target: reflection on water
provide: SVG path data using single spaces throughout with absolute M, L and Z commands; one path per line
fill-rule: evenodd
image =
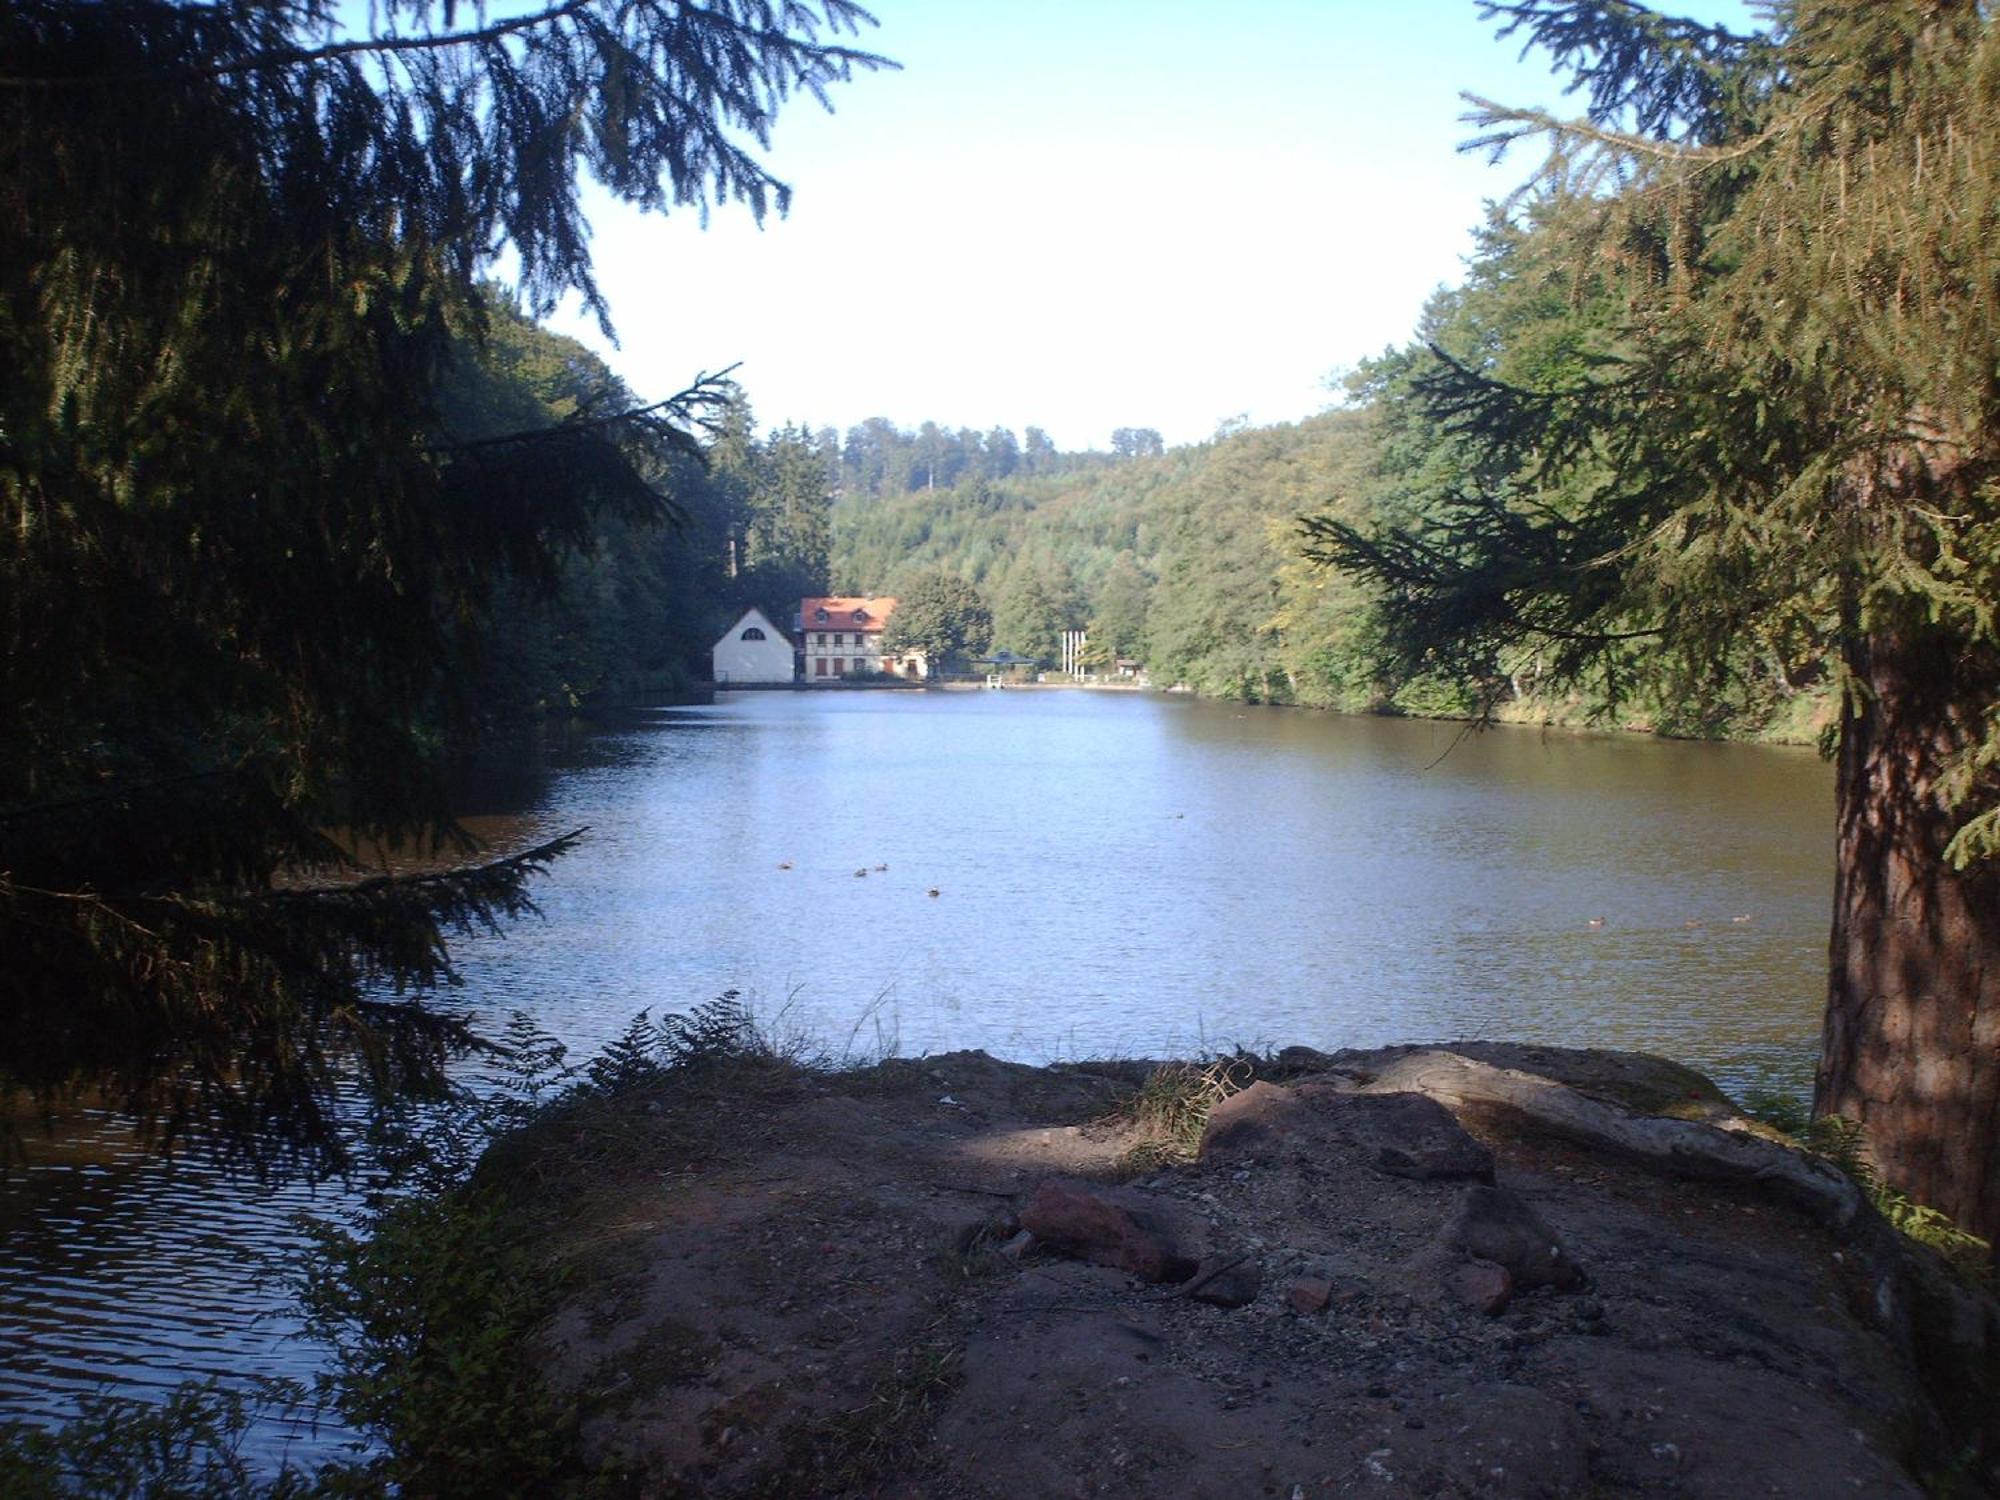
M 539 889 L 543 919 L 460 949 L 466 984 L 452 1000 L 485 1017 L 523 1008 L 581 1050 L 608 1040 L 638 1009 L 683 1009 L 735 988 L 776 1028 L 806 1033 L 833 1050 L 921 1052 L 973 1046 L 1025 1060 L 1301 1042 L 1323 1047 L 1467 1036 L 1643 1048 L 1694 1062 L 1730 1087 L 1804 1084 L 1815 1042 L 1831 896 L 1831 780 L 1806 752 L 1505 731 L 1460 740 L 1456 726 L 1320 716 L 1125 694 L 726 694 L 712 707 L 663 711 L 560 748 L 552 774 L 486 782 L 481 805 L 528 804 L 472 820 L 496 846 L 511 847 L 585 824 L 592 835 Z M 0 1415 L 53 1414 L 101 1381 L 150 1387 L 196 1373 L 302 1375 L 317 1356 L 299 1340 L 280 1279 L 296 1210 L 333 1203 L 146 1161 L 102 1118 L 81 1117 L 62 1152 L 29 1143 L 40 1165 L 0 1190 Z
M 564 1035 L 595 1043 L 642 1007 L 685 1007 L 731 987 L 827 1043 L 921 1051 L 972 1045 L 1026 1059 L 1295 1041 L 1330 1046 L 1466 1034 L 1646 1047 L 1689 1059 L 1732 1084 L 1803 1076 L 1816 1028 L 1830 899 L 1830 776 L 1805 752 L 1503 731 L 1458 741 L 1457 727 L 1105 695 L 727 695 L 714 707 L 664 713 L 661 727 L 606 736 L 522 818 L 485 820 L 488 835 L 511 844 L 588 823 L 590 848 L 559 867 L 541 896 L 546 919 L 469 955 L 471 990 L 485 1006 L 533 1008 Z
M 186 1378 L 211 1376 L 242 1385 L 267 1377 L 310 1382 L 323 1354 L 304 1338 L 292 1307 L 290 1253 L 298 1243 L 297 1214 L 328 1211 L 342 1196 L 297 1185 L 271 1187 L 221 1175 L 199 1163 L 166 1163 L 145 1151 L 115 1115 L 80 1109 L 58 1118 L 53 1142 L 29 1127 L 30 1171 L 11 1173 L 0 1187 L 0 1418 L 62 1418 L 75 1414 L 77 1398 L 102 1390 L 155 1399 Z M 332 1454 L 342 1435 L 313 1428 L 309 1417 L 279 1414 L 255 1435 L 259 1451 L 307 1463 Z

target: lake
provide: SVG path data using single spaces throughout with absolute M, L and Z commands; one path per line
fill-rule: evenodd
M 1129 692 L 725 693 L 711 706 L 661 710 L 577 739 L 540 771 L 482 798 L 470 825 L 503 850 L 586 825 L 592 832 L 537 890 L 543 917 L 459 949 L 466 984 L 450 1001 L 491 1019 L 524 1009 L 582 1053 L 617 1034 L 638 1010 L 681 1010 L 736 990 L 768 1030 L 839 1057 L 976 1048 L 1023 1060 L 1176 1055 L 1301 1043 L 1325 1049 L 1471 1036 L 1653 1050 L 1701 1067 L 1729 1089 L 1808 1087 L 1817 1037 L 1831 901 L 1833 781 L 1809 751 L 1506 729 L 1466 736 L 1457 725 L 1323 715 Z M 289 1312 L 285 1265 L 297 1210 L 338 1208 L 340 1190 L 266 1189 L 136 1154 L 109 1118 L 78 1114 L 0 1189 L 0 1416 L 54 1417 L 95 1386 L 150 1391 L 189 1375 L 305 1374 L 317 1359 Z

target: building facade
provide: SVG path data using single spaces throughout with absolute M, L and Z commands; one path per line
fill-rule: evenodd
M 754 606 L 746 612 L 712 648 L 712 679 L 718 687 L 734 684 L 782 684 L 796 681 L 795 653 L 790 637 Z
M 889 596 L 823 596 L 801 599 L 797 627 L 802 643 L 804 680 L 809 686 L 866 674 L 922 677 L 925 673 L 921 653 L 885 656 L 881 648 L 882 632 L 898 601 Z

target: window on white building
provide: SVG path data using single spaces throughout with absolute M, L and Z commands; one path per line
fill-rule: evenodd
M 739 639 L 745 641 L 764 641 L 766 636 L 760 627 L 752 626 L 742 630 Z

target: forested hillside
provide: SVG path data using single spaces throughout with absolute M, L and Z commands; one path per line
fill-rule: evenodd
M 823 590 L 828 563 L 832 472 L 818 438 L 800 428 L 784 427 L 758 439 L 748 401 L 725 383 L 699 444 L 640 444 L 631 454 L 640 476 L 666 500 L 666 514 L 635 520 L 608 517 L 563 556 L 553 590 L 537 590 L 527 579 L 511 579 L 487 640 L 467 642 L 486 720 L 508 722 L 650 695 L 685 693 L 707 679 L 710 646 L 744 608 L 755 604 L 780 623 L 788 620 L 800 596 Z M 598 357 L 573 340 L 546 331 L 496 301 L 491 335 L 480 352 L 462 354 L 445 396 L 454 438 L 475 443 L 568 422 L 588 426 L 594 411 L 625 409 L 635 400 Z
M 1112 452 L 1045 457 L 1045 472 L 997 473 L 975 453 L 946 467 L 955 482 L 927 487 L 904 458 L 885 483 L 848 461 L 859 437 L 905 455 L 924 451 L 922 438 L 875 422 L 848 434 L 833 511 L 832 585 L 840 590 L 897 592 L 920 574 L 943 569 L 975 584 L 993 611 L 996 646 L 1054 661 L 1062 629 L 1088 627 L 1094 664 L 1136 657 L 1157 683 L 1245 701 L 1454 716 L 1486 703 L 1499 718 L 1575 724 L 1599 722 L 1689 736 L 1814 737 L 1827 709 L 1822 664 L 1809 647 L 1737 663 L 1725 682 L 1648 682 L 1622 694 L 1611 713 L 1604 692 L 1555 681 L 1554 660 L 1542 648 L 1391 661 L 1369 587 L 1315 557 L 1314 527 L 1343 523 L 1362 531 L 1446 514 L 1481 462 L 1463 436 L 1416 397 L 1447 356 L 1547 375 L 1587 360 L 1591 310 L 1572 308 L 1523 272 L 1523 231 L 1496 225 L 1465 285 L 1434 297 L 1415 342 L 1364 364 L 1350 380 L 1344 406 L 1294 424 L 1225 430 L 1208 442 L 1165 451 L 1122 430 Z M 831 469 L 836 451 L 829 432 L 821 442 Z
M 1087 626 L 1099 660 L 1130 656 L 1145 661 L 1158 682 L 1182 682 L 1208 695 L 1353 708 L 1369 706 L 1374 689 L 1354 672 L 1359 659 L 1350 639 L 1366 622 L 1365 600 L 1334 576 L 1302 563 L 1296 518 L 1360 487 L 1372 449 L 1367 411 L 1341 411 L 1282 426 L 1235 431 L 1203 444 L 1143 455 L 1112 455 L 1048 478 L 971 479 L 950 488 L 881 494 L 845 490 L 835 505 L 835 586 L 897 588 L 917 573 L 940 568 L 958 573 L 979 587 L 994 611 L 997 646 L 1053 659 L 1059 630 Z

